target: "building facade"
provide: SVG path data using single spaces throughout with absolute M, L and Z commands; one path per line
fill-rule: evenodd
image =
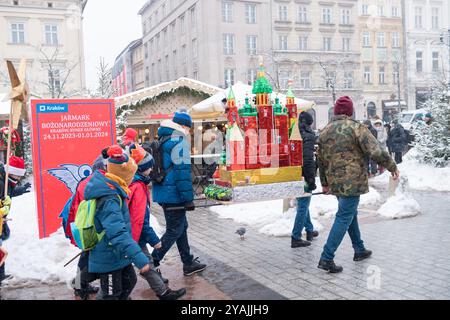
M 295 92 L 299 97 L 316 101 L 323 124 L 328 121 L 330 109 L 333 103 L 333 96 L 350 95 L 355 99 L 358 118 L 363 116 L 360 69 L 358 9 L 357 0 L 324 1 L 294 0 L 251 0 L 247 1 L 217 0 L 213 1 L 199 0 L 154 0 L 147 2 L 140 12 L 143 25 L 143 39 L 145 62 L 146 86 L 186 76 L 222 87 L 227 87 L 239 81 L 250 84 L 255 80 L 261 56 L 264 60 L 269 78 L 279 91 L 287 90 L 288 79 L 292 79 Z
M 361 66 L 360 73 L 362 77 L 363 98 L 367 117 L 372 118 L 376 115 L 380 116 L 387 121 L 391 119 L 393 114 L 399 112 L 406 107 L 405 98 L 405 89 L 406 85 L 404 77 L 405 62 L 402 4 L 402 0 L 381 0 L 377 1 L 359 0 L 359 41 L 361 56 Z
M 405 43 L 407 67 L 406 71 L 407 83 L 407 96 L 408 108 L 413 109 L 420 108 L 422 104 L 429 97 L 430 91 L 436 82 L 444 79 L 448 79 L 449 61 L 449 48 L 447 39 L 450 26 L 449 23 L 450 15 L 449 0 L 403 0 L 405 16 L 405 31 L 406 39 Z M 441 35 L 444 35 L 445 45 L 441 42 Z
M 22 0 L 0 0 L 0 61 L 7 59 L 18 65 L 21 58 L 26 58 L 28 65 L 27 75 L 31 93 L 37 97 L 48 98 L 58 98 L 82 96 L 85 91 L 85 76 L 82 19 L 82 14 L 87 2 L 86 0 L 60 0 L 44 1 Z M 10 85 L 5 65 L 2 61 L 0 65 L 0 91 L 8 90 Z

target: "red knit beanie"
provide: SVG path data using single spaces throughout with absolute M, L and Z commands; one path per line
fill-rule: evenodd
M 136 138 L 138 134 L 139 133 L 135 130 L 131 128 L 127 128 L 124 134 L 123 141 L 124 144 L 127 145 L 131 144 L 131 143 L 135 142 Z
M 334 111 L 334 115 L 346 115 L 350 117 L 352 117 L 354 112 L 353 103 L 352 99 L 351 98 L 347 96 L 343 96 L 338 99 L 335 104 Z

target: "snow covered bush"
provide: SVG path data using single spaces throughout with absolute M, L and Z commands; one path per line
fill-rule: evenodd
M 433 91 L 432 96 L 424 105 L 423 108 L 429 110 L 433 117 L 433 121 L 430 126 L 424 124 L 415 128 L 415 139 L 414 146 L 417 150 L 418 160 L 439 167 L 444 167 L 450 164 L 450 107 L 449 103 L 450 99 L 449 95 L 450 93 L 446 85 L 443 83 Z

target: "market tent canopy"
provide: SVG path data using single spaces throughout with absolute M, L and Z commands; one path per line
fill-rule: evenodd
M 176 80 L 159 84 L 151 87 L 146 88 L 121 96 L 115 98 L 115 103 L 117 108 L 122 106 L 129 105 L 134 105 L 139 103 L 144 100 L 153 98 L 158 96 L 166 92 L 171 92 L 179 88 L 183 87 L 187 87 L 194 90 L 198 91 L 203 92 L 209 95 L 213 95 L 221 91 L 223 89 L 192 79 L 183 77 Z
M 223 89 L 218 93 L 203 101 L 193 106 L 189 111 L 193 119 L 200 118 L 206 119 L 209 118 L 215 118 L 219 117 L 225 113 L 225 105 L 222 101 L 228 97 L 229 88 Z M 252 99 L 255 95 L 252 92 L 253 87 L 242 83 L 243 82 L 238 82 L 232 87 L 236 100 L 236 105 L 239 107 L 244 105 L 246 96 Z M 314 102 L 301 99 L 295 97 L 295 101 L 299 109 L 306 110 L 313 108 L 315 106 Z M 270 95 L 273 101 L 277 96 L 279 98 L 282 105 L 286 105 L 286 95 L 274 92 Z

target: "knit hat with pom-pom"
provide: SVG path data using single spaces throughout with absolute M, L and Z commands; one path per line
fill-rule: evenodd
M 107 167 L 107 172 L 117 176 L 124 180 L 128 186 L 130 185 L 137 170 L 137 166 L 133 158 L 131 158 L 126 154 L 124 152 L 122 148 L 118 145 L 114 145 L 109 148 L 107 153 L 109 157 Z

